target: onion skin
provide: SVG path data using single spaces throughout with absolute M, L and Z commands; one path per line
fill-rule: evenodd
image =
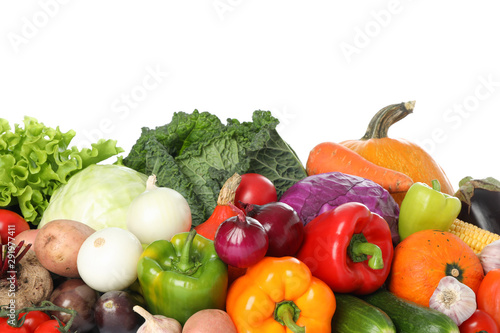
M 148 179 L 145 191 L 134 198 L 129 207 L 127 217 L 127 229 L 133 233 L 143 244 L 149 244 L 157 240 L 169 240 L 176 234 L 182 232 L 187 232 L 191 229 L 192 221 L 191 211 L 187 200 L 180 193 L 173 189 L 165 187 L 156 187 L 156 175 L 151 175 Z
M 269 238 L 262 224 L 255 219 L 250 217 L 246 217 L 242 211 L 237 208 L 239 211 L 238 215 L 227 219 L 220 225 L 216 233 L 214 241 L 215 249 L 218 255 L 226 264 L 241 268 L 246 268 L 258 262 L 266 255 L 269 244 Z
M 269 239 L 269 246 L 266 255 L 275 257 L 292 256 L 296 254 L 304 239 L 304 225 L 301 219 L 295 210 L 288 204 L 281 202 L 273 202 L 263 205 L 253 205 L 249 204 L 245 205 L 246 216 L 254 218 L 260 222 L 266 231 Z

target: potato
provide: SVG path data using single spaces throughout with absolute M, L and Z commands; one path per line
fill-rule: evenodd
M 225 311 L 217 309 L 205 309 L 197 312 L 188 318 L 183 328 L 182 333 L 217 333 L 221 332 L 230 333 L 237 333 L 236 328 L 232 320 L 229 315 Z
M 66 277 L 75 278 L 80 277 L 77 268 L 77 258 L 78 252 L 82 244 L 95 230 L 87 225 L 78 221 L 63 219 L 58 220 L 54 220 L 44 225 L 39 231 L 35 239 L 34 248 L 36 256 L 42 265 L 48 270 L 56 274 Z

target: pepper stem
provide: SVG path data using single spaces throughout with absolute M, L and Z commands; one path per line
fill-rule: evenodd
M 305 327 L 297 325 L 296 321 L 301 310 L 291 301 L 284 301 L 277 304 L 274 314 L 274 318 L 280 323 L 285 326 L 290 330 L 295 333 L 306 333 Z
M 431 182 L 432 186 L 432 188 L 436 191 L 440 192 L 441 190 L 441 186 L 439 180 L 435 179 L 434 178 Z
M 189 233 L 187 237 L 184 245 L 182 249 L 181 254 L 179 261 L 176 265 L 177 269 L 183 273 L 190 274 L 194 273 L 199 266 L 191 260 L 191 249 L 193 241 L 197 233 L 195 229 L 192 229 Z
M 384 265 L 381 249 L 376 245 L 367 241 L 364 235 L 362 233 L 358 234 L 354 234 L 349 245 L 348 252 L 353 262 L 360 262 L 364 261 L 368 259 L 368 266 L 373 269 L 383 269 Z M 369 260 L 367 256 L 372 256 Z

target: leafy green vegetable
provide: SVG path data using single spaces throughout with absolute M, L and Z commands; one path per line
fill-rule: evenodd
M 123 161 L 124 165 L 146 174 L 156 174 L 158 186 L 173 188 L 187 199 L 192 211 L 193 226 L 199 225 L 209 217 L 215 208 L 218 195 L 224 182 L 236 172 L 240 174 L 252 172 L 261 174 L 269 178 L 276 187 L 278 196 L 299 180 L 307 176 L 303 166 L 295 153 L 279 135 L 275 128 L 280 122 L 267 111 L 254 111 L 251 122 L 240 122 L 235 119 L 227 119 L 227 125 L 223 124 L 218 117 L 207 112 L 200 112 L 196 110 L 191 114 L 180 112 L 174 114 L 170 123 L 153 129 L 143 128 L 141 136 Z
M 147 176 L 123 165 L 111 164 L 94 165 L 94 164 L 72 176 L 67 183 L 62 185 L 54 192 L 38 226 L 39 229 L 52 220 L 63 219 L 76 220 L 98 230 L 108 227 L 118 227 L 127 230 L 127 216 L 130 204 L 136 197 L 145 191 L 146 187 Z
M 55 129 L 48 127 L 31 117 L 24 117 L 24 129 L 17 124 L 12 132 L 8 121 L 0 118 L 0 207 L 17 208 L 26 220 L 34 224 L 38 224 L 52 194 L 61 184 L 65 184 L 72 175 L 92 164 L 97 163 L 124 151 L 116 146 L 116 141 L 110 140 L 102 140 L 92 145 L 91 149 L 85 148 L 80 151 L 75 147 L 68 148 L 71 140 L 75 136 L 75 132 L 71 130 L 65 133 L 60 132 L 59 126 Z

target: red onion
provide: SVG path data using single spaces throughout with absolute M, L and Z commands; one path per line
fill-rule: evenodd
M 245 205 L 245 211 L 248 217 L 254 218 L 262 224 L 269 238 L 269 247 L 266 255 L 275 257 L 292 256 L 296 253 L 302 244 L 304 237 L 304 224 L 296 211 L 288 204 L 281 202 L 273 202 L 262 205 L 253 205 L 249 204 Z
M 264 228 L 259 221 L 253 218 L 245 216 L 244 212 L 232 204 L 231 206 L 239 215 L 231 217 L 226 220 L 218 227 L 214 240 L 215 249 L 218 255 L 226 264 L 241 268 L 246 268 L 260 261 L 266 254 L 269 244 L 269 238 Z

